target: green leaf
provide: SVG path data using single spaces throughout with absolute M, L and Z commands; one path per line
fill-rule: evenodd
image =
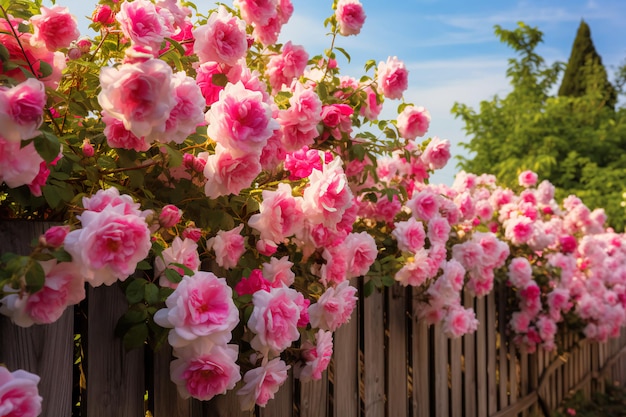
M 140 323 L 133 326 L 124 334 L 123 339 L 123 343 L 126 350 L 130 350 L 142 347 L 145 343 L 148 336 L 148 325 L 145 323 Z
M 148 282 L 144 279 L 140 278 L 136 278 L 127 286 L 125 293 L 127 299 L 129 303 L 133 304 L 141 302 L 144 298 L 144 288 Z
M 335 49 L 342 53 L 346 58 L 348 62 L 348 64 L 351 60 L 351 58 L 347 51 L 343 48 L 339 47 L 335 47 Z
M 45 280 L 45 273 L 42 267 L 39 262 L 32 262 L 25 275 L 26 283 L 26 287 L 28 292 L 33 293 L 39 291 L 43 287 Z
M 174 289 L 172 288 L 166 287 L 162 287 L 160 288 L 159 289 L 159 298 L 161 301 L 165 301 L 174 291 Z
M 61 202 L 61 197 L 58 191 L 58 187 L 54 186 L 47 186 L 42 188 L 42 193 L 47 203 L 51 208 L 58 208 Z
M 169 268 L 165 268 L 165 275 L 168 280 L 173 283 L 178 283 L 182 281 L 182 276 L 178 272 L 173 269 Z
M 375 289 L 375 285 L 374 281 L 370 279 L 364 284 L 363 289 L 363 293 L 365 297 L 372 295 Z
M 72 258 L 70 254 L 66 251 L 63 249 L 59 249 L 53 252 L 53 256 L 56 258 L 57 262 L 71 262 Z
M 144 300 L 149 304 L 154 304 L 158 302 L 159 300 L 159 287 L 158 287 L 153 283 L 148 283 L 145 287 Z
M 183 159 L 183 153 L 181 152 L 177 149 L 169 145 L 164 146 L 167 150 L 169 157 L 169 166 L 172 167 L 178 167 L 182 165 Z
M 117 164 L 115 160 L 111 157 L 107 155 L 102 155 L 104 156 L 99 157 L 97 161 L 97 165 L 102 168 L 109 169 L 115 169 L 117 168 Z
M 38 73 L 39 78 L 46 78 L 50 76 L 52 74 L 53 70 L 52 66 L 46 62 L 40 59 L 39 64 L 40 64 L 39 69 L 39 75 Z
M 60 144 L 58 139 L 55 135 L 51 133 L 46 131 L 42 131 L 42 134 L 34 139 L 34 144 L 35 148 L 40 156 L 48 163 L 52 162 L 56 158 L 59 156 L 60 150 Z
M 148 313 L 145 304 L 133 304 L 129 309 L 124 315 L 124 320 L 130 323 L 135 324 L 143 322 L 148 318 Z
M 8 62 L 10 58 L 10 54 L 7 48 L 2 44 L 0 44 L 0 60 L 3 62 Z
M 151 270 L 152 268 L 151 264 L 145 260 L 141 260 L 137 265 L 136 269 L 145 271 L 147 270 Z

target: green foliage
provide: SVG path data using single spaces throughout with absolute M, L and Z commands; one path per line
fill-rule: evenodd
M 626 417 L 626 388 L 606 382 L 606 391 L 594 393 L 591 398 L 587 398 L 582 391 L 578 391 L 572 396 L 566 400 L 562 407 L 562 411 L 555 412 L 552 417 L 569 417 L 574 415 L 577 417 L 594 417 L 598 416 L 609 417 Z
M 534 50 L 542 40 L 542 32 L 520 23 L 516 29 L 509 31 L 496 26 L 497 36 L 517 53 L 517 58 L 510 59 L 507 74 L 513 91 L 504 97 L 495 97 L 481 102 L 478 111 L 456 102 L 451 112 L 465 123 L 465 130 L 472 139 L 461 145 L 471 152 L 469 157 L 460 159 L 459 167 L 469 172 L 494 174 L 504 186 L 516 188 L 519 174 L 525 170 L 531 170 L 557 187 L 557 197 L 562 198 L 575 193 L 591 208 L 604 207 L 611 225 L 618 230 L 623 230 L 626 220 L 626 213 L 621 205 L 623 193 L 626 189 L 626 173 L 621 168 L 626 160 L 626 108 L 613 109 L 604 105 L 606 91 L 600 83 L 588 84 L 585 94 L 580 96 L 557 96 L 551 95 L 564 65 L 558 62 L 548 65 Z M 596 71 L 595 80 L 601 75 L 599 67 L 590 66 L 587 71 Z
M 612 108 L 616 105 L 617 93 L 615 89 L 608 80 L 606 70 L 602 64 L 601 56 L 597 52 L 593 43 L 590 29 L 586 22 L 581 20 L 573 45 L 570 57 L 558 93 L 559 96 L 565 96 L 578 97 L 583 96 L 591 90 L 599 90 L 604 92 L 604 97 L 606 105 Z

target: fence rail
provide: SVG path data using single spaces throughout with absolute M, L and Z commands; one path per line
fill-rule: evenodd
M 41 375 L 40 392 L 44 399 L 42 416 L 134 417 L 143 416 L 148 412 L 155 417 L 197 417 L 201 416 L 236 417 L 335 417 L 458 416 L 479 417 L 529 416 L 555 410 L 567 395 L 581 389 L 588 395 L 604 388 L 605 380 L 626 383 L 626 331 L 619 338 L 603 344 L 590 343 L 571 334 L 561 336 L 565 354 L 538 352 L 532 355 L 521 353 L 510 343 L 503 314 L 506 289 L 500 289 L 481 299 L 465 298 L 466 305 L 475 307 L 480 324 L 477 333 L 450 341 L 439 326 L 427 326 L 415 316 L 415 299 L 410 288 L 394 287 L 360 300 L 351 321 L 336 332 L 334 354 L 328 371 L 321 381 L 301 383 L 291 376 L 268 407 L 241 413 L 235 393 L 204 402 L 181 399 L 169 377 L 170 350 L 166 348 L 154 353 L 146 349 L 125 352 L 114 331 L 117 320 L 127 307 L 124 295 L 117 286 L 89 289 L 86 302 L 74 311 L 68 310 L 59 321 L 52 325 L 19 328 L 2 316 L 0 320 L 0 362 L 12 369 L 23 368 Z M 27 253 L 29 246 L 22 236 L 37 236 L 47 225 L 20 222 L 0 223 L 0 253 L 8 251 Z M 80 343 L 75 343 L 76 334 L 81 334 Z M 75 364 L 76 358 L 82 356 L 82 362 Z

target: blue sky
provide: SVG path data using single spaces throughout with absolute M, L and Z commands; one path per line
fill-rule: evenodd
M 409 89 L 405 95 L 405 101 L 424 106 L 431 112 L 432 120 L 429 135 L 449 139 L 453 145 L 453 155 L 463 152 L 457 143 L 467 140 L 462 129 L 463 124 L 449 113 L 455 101 L 477 108 L 480 101 L 498 95 L 505 95 L 509 89 L 505 73 L 508 59 L 513 57 L 512 51 L 496 39 L 493 27 L 497 24 L 508 29 L 514 29 L 518 21 L 537 27 L 544 33 L 544 43 L 537 50 L 549 64 L 555 61 L 567 61 L 580 20 L 584 19 L 590 26 L 593 42 L 610 74 L 615 68 L 626 60 L 626 0 L 361 0 L 368 18 L 360 35 L 340 38 L 336 44 L 348 50 L 352 58 L 351 64 L 340 61 L 344 73 L 358 77 L 362 74 L 363 65 L 369 59 L 380 61 L 394 55 L 403 60 L 409 69 Z M 292 0 L 295 11 L 281 38 L 305 46 L 310 55 L 320 54 L 331 43 L 322 21 L 331 14 L 331 0 Z M 68 6 L 81 22 L 81 27 L 86 28 L 87 22 L 83 16 L 90 15 L 96 0 L 57 0 L 57 4 Z M 454 160 L 447 167 L 435 175 L 434 181 L 451 183 L 456 170 Z M 398 101 L 387 100 L 384 115 L 395 119 Z M 198 9 L 214 8 L 214 1 L 197 0 Z

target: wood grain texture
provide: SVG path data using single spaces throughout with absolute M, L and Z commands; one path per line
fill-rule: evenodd
M 463 341 L 464 381 L 465 416 L 470 417 L 477 417 L 477 401 L 476 396 L 477 392 L 476 369 L 476 338 L 475 333 L 474 333 L 463 336 Z M 474 298 L 467 292 L 464 295 L 464 306 L 467 308 L 475 308 Z
M 435 400 L 435 406 L 439 415 L 444 416 L 449 415 L 448 363 L 448 338 L 443 332 L 442 325 L 437 323 L 434 327 L 434 340 L 435 370 L 434 374 Z
M 71 416 L 73 377 L 73 331 L 74 317 L 73 308 L 69 307 L 55 323 L 44 325 L 34 325 L 28 328 L 22 328 L 13 324 L 8 318 L 0 315 L 0 363 L 4 363 L 10 371 L 22 369 L 40 376 L 40 381 L 38 385 L 39 393 L 43 398 L 41 417 Z M 31 242 L 53 225 L 54 223 L 21 221 L 0 221 L 0 254 L 10 252 L 21 255 L 31 254 Z
M 383 416 L 385 412 L 385 359 L 383 309 L 383 294 L 377 291 L 370 296 L 364 299 L 364 311 L 366 323 L 364 331 L 364 405 L 365 417 L 376 417 Z
M 388 417 L 404 417 L 408 415 L 408 403 L 407 384 L 408 378 L 407 355 L 407 343 L 406 339 L 407 335 L 406 310 L 406 289 L 397 284 L 388 290 L 388 330 L 389 334 L 387 380 L 388 381 L 387 394 L 387 401 Z
M 413 364 L 413 396 L 412 401 L 413 411 L 413 415 L 417 417 L 429 416 L 431 407 L 430 396 L 431 384 L 429 367 L 430 363 L 429 333 L 428 326 L 425 320 L 419 320 L 416 313 L 413 317 L 413 339 L 412 344 L 413 350 L 412 354 Z M 413 312 L 417 311 L 417 301 L 413 300 Z
M 103 286 L 88 290 L 88 310 L 89 328 L 87 336 L 87 358 L 86 369 L 87 391 L 87 416 L 92 417 L 136 417 L 144 414 L 144 394 L 146 389 L 144 381 L 144 356 L 142 348 L 126 352 L 120 338 L 116 337 L 114 330 L 118 320 L 128 308 L 127 302 L 119 286 L 114 285 L 110 287 Z
M 356 308 L 353 313 L 350 321 L 339 328 L 334 335 L 334 348 L 332 364 L 332 379 L 334 395 L 334 417 L 357 417 L 359 413 L 359 372 L 358 367 L 359 349 L 358 330 L 360 317 Z

